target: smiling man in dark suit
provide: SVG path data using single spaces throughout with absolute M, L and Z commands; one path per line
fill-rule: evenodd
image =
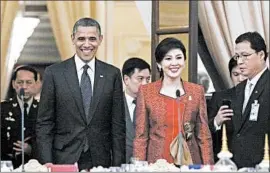
M 40 108 L 38 113 L 36 129 L 37 136 L 38 158 L 41 163 L 70 164 L 77 162 L 80 170 L 92 168 L 94 166 L 102 166 L 107 167 L 112 166 L 119 166 L 125 162 L 125 124 L 125 120 L 123 98 L 123 90 L 120 69 L 96 59 L 96 52 L 103 39 L 99 23 L 95 20 L 91 18 L 82 18 L 77 21 L 73 28 L 72 41 L 75 46 L 76 54 L 71 58 L 67 60 L 49 67 L 45 70 L 40 102 Z
M 236 86 L 234 97 L 232 101 L 233 114 L 232 119 L 233 128 L 232 143 L 233 160 L 234 160 L 238 168 L 245 167 L 254 167 L 262 161 L 264 152 L 264 145 L 265 135 L 267 132 L 269 137 L 270 115 L 269 103 L 270 101 L 270 91 L 269 70 L 267 69 L 266 62 L 267 54 L 265 41 L 258 32 L 248 32 L 239 36 L 235 41 L 236 45 L 235 48 L 235 55 L 234 57 L 237 61 L 240 69 L 243 75 L 249 78 Z
M 140 86 L 146 84 L 150 82 L 151 71 L 150 66 L 147 62 L 140 58 L 134 57 L 125 61 L 122 68 L 122 72 L 123 80 L 125 85 L 124 102 L 125 107 L 126 127 L 126 162 L 129 163 L 131 158 L 133 154 L 133 142 L 135 135 L 135 121 L 136 117 L 135 113 L 136 105 L 136 100 L 138 92 Z

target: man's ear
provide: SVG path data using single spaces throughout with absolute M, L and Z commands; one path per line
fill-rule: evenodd
M 160 72 L 161 69 L 161 66 L 158 62 L 157 65 L 158 68 Z
M 129 76 L 128 75 L 124 75 L 124 78 L 123 79 L 126 86 L 127 84 L 128 79 L 129 81 Z
M 99 38 L 99 43 L 100 45 L 103 39 L 103 35 L 100 35 Z
M 74 44 L 74 34 L 71 34 L 71 39 L 73 46 Z
M 264 59 L 266 55 L 265 55 L 264 51 L 261 50 L 259 53 L 260 59 L 264 61 Z
M 14 90 L 15 88 L 15 80 L 12 80 L 12 86 Z

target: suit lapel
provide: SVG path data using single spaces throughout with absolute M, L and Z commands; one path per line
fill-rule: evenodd
M 258 81 L 254 89 L 253 90 L 243 114 L 241 119 L 241 123 L 237 123 L 239 124 L 237 131 L 238 133 L 241 130 L 249 118 L 249 114 L 251 110 L 251 106 L 254 101 L 255 100 L 259 100 L 260 95 L 262 94 L 266 85 L 267 80 L 267 76 L 268 72 L 267 69 L 262 75 Z M 244 100 L 244 93 L 246 82 L 245 83 L 245 84 L 240 87 L 238 91 L 241 92 L 242 100 Z M 242 109 L 243 101 L 238 103 L 242 103 L 240 111 L 242 112 Z M 240 98 L 239 96 L 238 98 Z
M 90 122 L 95 114 L 95 111 L 99 102 L 101 95 L 102 95 L 105 82 L 105 78 L 106 78 L 104 71 L 105 68 L 103 67 L 100 61 L 96 59 L 95 66 L 95 75 L 94 84 L 93 97 L 91 101 L 91 105 L 89 111 L 90 111 L 89 114 L 91 114 L 90 118 L 88 123 L 91 123 Z
M 191 118 L 191 117 L 186 116 L 185 112 L 187 111 L 189 104 L 188 102 L 192 100 L 192 96 L 193 94 L 191 90 L 188 88 L 190 88 L 189 84 L 181 79 L 181 80 L 185 94 L 183 95 L 181 95 L 180 100 L 180 105 L 176 105 L 179 106 L 180 106 L 180 114 L 182 123 L 181 124 L 182 132 L 185 133 L 184 128 L 184 124 L 187 123 L 191 123 L 189 122 Z
M 29 115 L 28 113 L 29 117 L 31 115 L 35 115 L 37 112 L 38 107 L 38 103 L 34 98 L 31 106 L 29 110 Z
M 78 78 L 76 69 L 74 57 L 73 57 L 69 60 L 65 62 L 67 62 L 65 70 L 63 74 L 65 77 L 72 95 L 79 110 L 80 114 L 85 122 L 86 122 L 86 118 L 83 107 L 81 92 L 80 90 Z
M 130 131 L 132 136 L 135 136 L 135 129 L 133 128 L 133 124 L 131 120 L 129 110 L 126 99 L 125 94 L 124 95 L 124 100 L 125 112 L 126 122 L 126 126 L 128 130 L 126 131 Z
M 234 114 L 232 118 L 232 121 L 234 125 L 235 129 L 235 131 L 239 132 L 237 131 L 239 130 L 241 126 L 242 116 L 242 110 L 244 99 L 244 93 L 246 82 L 245 80 L 245 82 L 238 84 L 238 85 L 235 90 L 236 93 L 235 94 L 236 98 L 231 99 L 236 101 L 234 101 L 233 105 L 232 103 L 232 109 L 233 107 Z M 234 95 L 233 96 L 234 98 Z
M 19 122 L 21 119 L 21 114 L 22 114 L 20 106 L 18 102 L 17 97 L 14 97 L 12 101 L 12 108 L 14 108 L 10 111 L 12 111 L 12 115 L 15 116 L 15 120 L 16 118 Z
M 259 100 L 259 98 L 264 90 L 265 86 L 266 86 L 267 76 L 266 72 L 264 72 L 261 77 L 258 81 L 249 99 L 245 110 L 244 109 L 244 113 L 243 115 L 241 127 L 242 127 L 249 118 L 249 114 L 251 110 L 251 106 L 253 102 L 254 104 L 254 100 Z
M 192 101 L 192 97 L 193 95 L 192 90 L 190 90 L 189 84 L 186 82 L 184 82 L 182 81 L 183 86 L 185 93 L 184 95 L 180 97 L 180 102 L 185 105 L 183 105 L 184 107 L 184 111 L 181 113 L 184 115 L 182 121 L 183 121 L 182 125 L 182 129 L 184 129 L 184 125 L 187 121 L 188 124 L 191 117 L 186 116 L 185 113 L 187 110 L 189 105 L 189 101 L 193 102 Z M 184 133 L 184 130 L 183 131 Z

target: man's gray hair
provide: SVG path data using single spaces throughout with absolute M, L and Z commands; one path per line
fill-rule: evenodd
M 95 19 L 89 18 L 82 18 L 78 20 L 74 25 L 72 33 L 74 35 L 77 31 L 79 26 L 87 27 L 92 26 L 96 27 L 98 31 L 99 35 L 101 35 L 101 29 L 100 25 Z

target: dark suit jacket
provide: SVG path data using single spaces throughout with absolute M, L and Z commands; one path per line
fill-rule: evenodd
M 207 106 L 209 127 L 210 129 L 213 141 L 213 145 L 214 157 L 215 162 L 219 160 L 218 159 L 217 154 L 221 151 L 222 141 L 222 131 L 223 125 L 222 128 L 220 130 L 216 130 L 214 124 L 214 119 L 217 114 L 219 109 L 223 104 L 222 105 L 222 100 L 225 99 L 232 100 L 233 96 L 235 93 L 235 88 L 232 88 L 218 92 L 213 93 L 212 97 L 208 105 Z M 231 139 L 233 131 L 233 128 L 231 120 L 225 122 L 227 135 L 227 140 L 229 149 L 231 149 Z
M 253 167 L 261 162 L 263 158 L 264 150 L 264 145 L 265 135 L 268 131 L 268 135 L 269 137 L 270 115 L 270 111 L 269 107 L 270 103 L 270 87 L 269 72 L 267 69 L 262 75 L 258 81 L 250 97 L 244 113 L 242 115 L 242 108 L 244 100 L 244 93 L 245 87 L 247 80 L 241 83 L 236 86 L 236 91 L 235 96 L 232 101 L 233 111 L 234 109 L 234 115 L 232 119 L 234 130 L 232 138 L 232 143 L 233 159 L 236 164 L 238 168 L 245 167 Z M 250 121 L 249 119 L 251 110 L 251 106 L 254 100 L 258 100 L 259 105 L 260 104 L 257 121 Z M 270 142 L 267 143 L 270 144 Z
M 21 155 L 17 156 L 16 158 L 8 156 L 12 153 L 14 157 L 15 151 L 11 148 L 13 148 L 13 143 L 17 141 L 17 140 L 21 141 L 21 110 L 16 96 L 15 98 L 11 98 L 7 101 L 1 102 L 1 160 L 12 160 L 14 168 L 15 168 L 21 165 Z M 32 137 L 31 139 L 27 141 L 32 147 L 32 151 L 31 155 L 29 155 L 25 154 L 25 163 L 27 163 L 29 159 L 33 158 L 34 150 L 35 149 L 33 145 L 35 138 L 35 129 L 34 131 L 36 119 L 38 107 L 38 102 L 34 99 L 31 106 L 30 107 L 28 115 L 24 117 L 24 123 L 25 131 L 24 135 L 26 139 L 28 137 Z
M 126 125 L 126 163 L 129 163 L 130 161 L 130 159 L 133 155 L 133 142 L 135 135 L 135 128 L 134 130 L 133 122 L 131 120 L 129 110 L 126 99 L 125 94 L 124 95 L 124 101 L 125 109 Z
M 125 162 L 125 131 L 125 120 L 123 98 L 123 90 L 120 70 L 110 65 L 96 59 L 95 68 L 95 75 L 93 95 L 89 112 L 92 118 L 87 122 L 83 107 L 82 99 L 75 64 L 74 57 L 67 60 L 49 67 L 45 70 L 40 102 L 40 107 L 38 113 L 36 129 L 38 153 L 38 158 L 41 163 L 70 164 L 77 162 L 82 152 L 85 139 L 87 138 L 89 143 L 92 162 L 93 166 L 100 165 L 106 167 L 113 165 L 119 165 Z

